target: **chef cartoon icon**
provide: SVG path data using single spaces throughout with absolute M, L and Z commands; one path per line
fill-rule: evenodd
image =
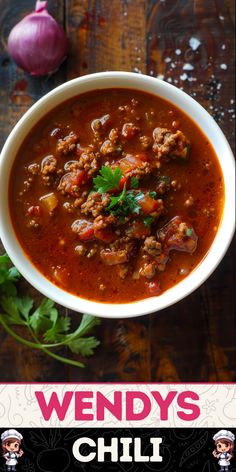
M 213 437 L 214 442 L 215 440 L 215 445 L 216 447 L 213 452 L 213 456 L 218 459 L 219 459 L 218 463 L 220 466 L 220 472 L 226 471 L 230 471 L 229 470 L 230 461 L 233 456 L 233 450 L 234 446 L 235 436 L 231 431 L 225 430 L 220 430 L 220 431 L 216 433 Z
M 3 452 L 3 456 L 6 461 L 5 466 L 6 464 L 6 471 L 9 472 L 14 472 L 18 469 L 16 469 L 16 465 L 18 464 L 18 458 L 20 458 L 23 454 L 23 450 L 20 448 L 23 437 L 17 430 L 13 429 L 11 429 L 4 431 L 1 435 L 2 446 Z

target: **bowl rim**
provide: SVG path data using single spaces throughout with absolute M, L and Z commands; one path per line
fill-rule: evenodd
M 226 138 L 217 123 L 199 103 L 183 91 L 169 83 L 147 75 L 121 71 L 107 71 L 87 75 L 73 79 L 60 85 L 46 94 L 28 109 L 15 126 L 9 135 L 2 150 L 0 158 L 0 187 L 2 194 L 0 201 L 0 236 L 7 252 L 13 263 L 19 270 L 26 280 L 44 295 L 65 307 L 75 311 L 89 313 L 95 316 L 107 318 L 129 318 L 159 311 L 176 303 L 186 297 L 200 286 L 212 273 L 221 261 L 225 254 L 233 237 L 235 226 L 235 182 L 234 175 L 235 163 L 233 154 Z M 221 222 L 215 237 L 208 252 L 199 264 L 186 278 L 157 297 L 152 297 L 128 303 L 114 304 L 88 300 L 71 294 L 49 281 L 30 261 L 17 239 L 10 218 L 8 198 L 8 190 L 9 178 L 13 162 L 20 146 L 30 130 L 44 115 L 68 99 L 93 90 L 107 88 L 121 88 L 135 90 L 142 90 L 161 97 L 178 107 L 196 123 L 208 138 L 213 146 L 224 178 L 225 188 L 225 199 Z M 20 142 L 9 167 L 6 163 L 17 141 Z M 213 134 L 223 154 L 223 160 L 212 141 Z M 88 90 L 71 93 L 78 86 Z M 204 126 L 199 126 L 195 117 L 204 122 Z M 130 85 L 121 85 L 130 81 Z M 193 112 L 194 118 L 189 114 Z M 6 189 L 5 194 L 1 189 Z M 118 86 L 113 84 L 118 82 Z

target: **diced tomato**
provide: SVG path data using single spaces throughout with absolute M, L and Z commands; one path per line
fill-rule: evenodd
M 90 221 L 84 219 L 80 219 L 73 222 L 72 227 L 72 231 L 76 233 L 80 239 L 85 241 L 94 239 L 94 232 L 93 223 Z
M 38 205 L 34 206 L 32 206 L 28 208 L 27 212 L 30 217 L 37 217 L 41 215 L 42 211 L 41 207 Z
M 117 237 L 115 233 L 110 229 L 104 228 L 105 229 L 95 230 L 94 235 L 96 238 L 104 242 L 109 243 L 114 242 Z
M 160 282 L 158 281 L 154 281 L 152 282 L 146 282 L 145 285 L 147 288 L 148 293 L 152 296 L 156 296 L 160 294 L 161 292 Z
M 127 173 L 136 168 L 141 166 L 143 161 L 143 157 L 142 159 L 139 157 L 144 155 L 140 155 L 142 154 L 136 156 L 129 154 L 127 154 L 126 157 L 123 158 L 118 162 L 117 163 L 121 169 L 124 173 Z
M 134 238 L 140 239 L 141 238 L 144 236 L 146 236 L 150 235 L 151 230 L 150 227 L 145 226 L 145 224 L 141 221 L 133 221 L 129 227 L 127 228 L 126 233 L 129 237 Z
M 73 193 L 73 187 L 76 186 L 80 186 L 87 182 L 88 177 L 87 173 L 83 170 L 78 169 L 76 170 L 68 173 L 63 176 L 61 180 L 60 184 L 63 188 L 64 191 L 68 193 Z
M 119 189 L 122 190 L 123 190 L 124 186 L 125 185 L 126 185 L 126 189 L 129 188 L 129 179 L 127 177 L 123 176 L 120 181 L 119 185 Z
M 158 201 L 152 198 L 147 194 L 142 198 L 138 202 L 144 214 L 149 214 L 157 210 L 159 206 L 159 205 Z

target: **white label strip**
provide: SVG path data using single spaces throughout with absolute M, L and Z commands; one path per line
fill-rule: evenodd
M 109 428 L 132 427 L 152 428 L 169 427 L 202 427 L 227 428 L 236 426 L 236 384 L 115 384 L 108 383 L 102 384 L 81 384 L 0 384 L 0 428 L 19 427 L 75 427 L 82 428 L 105 427 Z

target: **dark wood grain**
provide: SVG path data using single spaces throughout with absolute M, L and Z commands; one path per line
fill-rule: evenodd
M 186 91 L 201 103 L 215 118 L 233 146 L 235 118 L 234 105 L 234 58 L 232 45 L 234 36 L 234 2 L 230 0 L 194 0 L 190 3 L 183 0 L 82 0 L 49 1 L 50 12 L 66 27 L 70 48 L 69 58 L 51 79 L 41 78 L 33 79 L 15 66 L 6 51 L 6 39 L 12 26 L 32 8 L 32 1 L 0 0 L 0 139 L 2 144 L 15 123 L 34 101 L 60 83 L 78 76 L 104 70 L 127 70 L 161 77 Z M 185 381 L 235 381 L 236 367 L 235 356 L 236 334 L 234 318 L 234 277 L 235 245 L 232 245 L 219 267 L 203 286 L 175 306 L 148 316 L 126 321 L 104 320 L 96 332 L 102 343 L 95 356 L 87 360 L 85 369 L 67 368 L 37 352 L 32 352 L 15 343 L 0 329 L 0 381 L 52 380 L 57 381 Z M 37 292 L 24 282 L 21 288 L 22 292 L 30 291 L 35 297 Z M 201 45 L 195 50 L 191 47 L 190 38 L 197 38 Z M 186 62 L 194 67 L 191 71 L 182 70 Z M 76 324 L 77 315 L 69 312 Z M 9 364 L 14 367 L 10 370 L 5 368 Z

